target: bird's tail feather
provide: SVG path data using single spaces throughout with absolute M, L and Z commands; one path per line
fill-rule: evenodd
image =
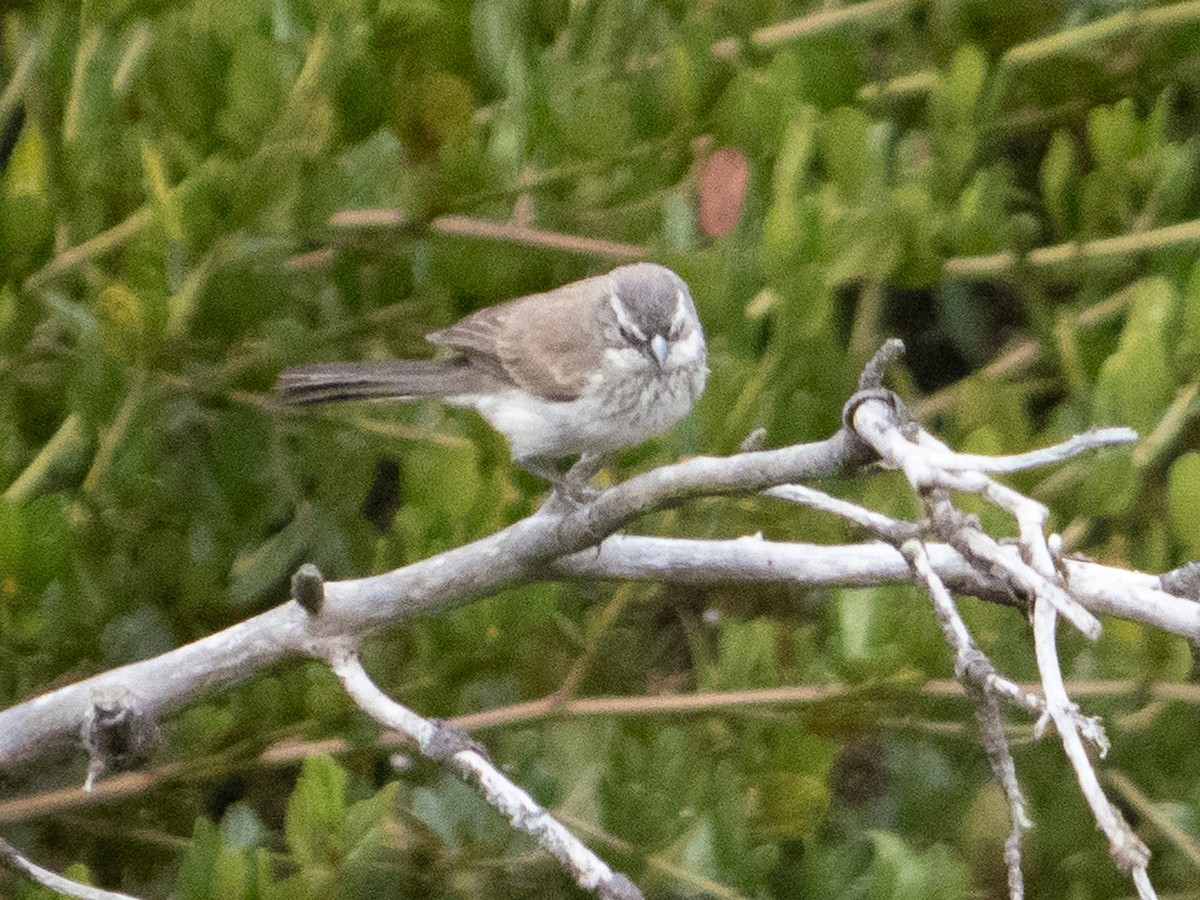
M 445 360 L 403 360 L 384 363 L 338 363 L 305 365 L 281 372 L 275 390 L 288 402 L 302 405 L 340 401 L 375 399 L 405 400 L 431 396 L 449 396 L 475 393 L 487 388 L 489 379 L 463 359 Z

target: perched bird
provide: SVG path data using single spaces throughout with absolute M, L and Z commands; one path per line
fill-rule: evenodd
M 308 365 L 286 370 L 278 377 L 277 390 L 288 401 L 300 404 L 369 399 L 412 400 L 435 397 L 452 406 L 473 408 L 510 442 L 514 462 L 569 495 L 596 472 L 609 452 L 634 445 L 665 431 L 688 413 L 704 389 L 708 370 L 704 332 L 686 283 L 670 269 L 651 263 L 635 263 L 543 293 L 524 296 L 475 312 L 449 327 L 425 336 L 430 343 L 456 351 L 447 359 Z M 565 478 L 558 463 L 576 455 L 580 460 Z

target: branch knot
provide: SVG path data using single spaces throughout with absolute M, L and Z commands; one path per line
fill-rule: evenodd
M 90 758 L 84 789 L 90 794 L 96 781 L 106 770 L 120 770 L 136 767 L 147 759 L 160 734 L 154 718 L 144 709 L 138 697 L 125 686 L 99 687 L 92 692 L 91 703 L 81 723 L 80 738 Z

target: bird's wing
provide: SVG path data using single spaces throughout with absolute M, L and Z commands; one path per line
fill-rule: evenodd
M 569 401 L 577 398 L 603 362 L 604 348 L 597 308 L 598 303 L 607 302 L 607 276 L 598 276 L 569 284 L 550 292 L 522 297 L 471 314 L 448 328 L 427 336 L 432 343 L 453 348 L 489 368 L 497 369 L 515 385 L 540 398 L 553 401 Z

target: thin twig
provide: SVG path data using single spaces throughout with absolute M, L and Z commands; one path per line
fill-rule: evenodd
M 7 126 L 10 114 L 18 107 L 30 82 L 31 75 L 42 51 L 42 40 L 32 40 L 18 60 L 11 77 L 0 94 L 0 131 Z
M 155 213 L 151 206 L 143 206 L 123 221 L 88 240 L 58 254 L 40 269 L 26 278 L 23 287 L 26 292 L 35 292 L 50 281 L 94 258 L 113 251 L 134 237 L 153 220 Z
M 1080 789 L 1099 826 L 1109 840 L 1111 854 L 1118 869 L 1130 875 L 1143 900 L 1155 896 L 1146 869 L 1150 851 L 1129 828 L 1120 813 L 1106 798 L 1082 741 L 1085 736 L 1104 753 L 1108 744 L 1098 721 L 1082 716 L 1067 694 L 1057 654 L 1055 622 L 1060 611 L 1088 636 L 1097 637 L 1100 623 L 1065 589 L 1060 564 L 1044 532 L 1048 511 L 1041 504 L 995 482 L 981 472 L 946 466 L 954 452 L 929 434 L 899 425 L 894 407 L 884 400 L 868 399 L 853 407 L 852 420 L 862 437 L 877 450 L 885 464 L 901 469 L 914 489 L 925 501 L 934 530 L 969 560 L 984 566 L 989 573 L 1012 580 L 1013 585 L 1032 600 L 1036 658 L 1046 706 L 1036 731 L 1041 732 L 1049 721 L 1054 723 Z M 1017 521 L 1020 533 L 1021 561 L 1016 564 L 1005 560 L 993 540 L 951 505 L 949 491 L 973 491 L 1010 513 Z M 1011 890 L 1024 890 L 1013 879 L 1020 846 L 1011 835 L 1006 848 Z M 960 647 L 964 636 L 945 624 L 950 643 Z M 985 729 L 995 730 L 992 723 L 984 718 Z M 939 620 L 951 613 L 939 612 Z M 1014 811 L 1014 823 L 1021 821 Z
M 1023 66 L 1080 51 L 1134 29 L 1190 23 L 1200 18 L 1200 2 L 1188 1 L 1155 8 L 1136 7 L 1120 11 L 1110 16 L 1012 47 L 1002 57 L 1002 63 L 1012 66 Z
M 867 2 L 853 3 L 821 10 L 795 19 L 760 28 L 752 33 L 751 42 L 755 47 L 766 48 L 797 39 L 819 35 L 851 23 L 863 23 L 875 18 L 883 18 L 901 14 L 914 5 L 916 0 L 867 0 Z
M 615 534 L 595 548 L 564 556 L 539 569 L 537 578 L 642 579 L 674 584 L 779 583 L 868 587 L 909 582 L 912 577 L 901 555 L 891 546 L 880 542 L 838 547 L 776 543 L 753 537 L 718 542 Z M 169 653 L 124 667 L 0 712 L 0 758 L 5 765 L 46 752 L 55 741 L 75 739 L 93 688 L 107 682 L 141 685 L 143 698 L 159 717 L 193 697 L 196 691 L 231 684 L 264 667 L 303 650 L 312 626 L 298 606 L 286 605 Z M 1200 604 L 1162 591 L 1157 576 L 1067 558 L 1061 561 L 1074 595 L 1096 614 L 1120 616 L 1194 640 L 1200 639 Z M 427 562 L 369 581 L 382 607 L 397 606 L 397 597 L 408 591 L 409 602 L 393 610 L 397 624 L 442 601 L 429 579 L 464 574 L 463 564 Z M 1012 603 L 1005 581 L 977 571 L 949 546 L 930 544 L 927 549 L 939 574 L 954 591 Z M 1200 704 L 1182 685 L 1152 685 L 1154 695 Z M 998 553 L 1020 563 L 1018 547 L 998 547 Z M 353 583 L 334 583 L 334 593 L 348 599 Z M 396 585 L 397 595 L 387 590 L 389 580 Z M 563 707 L 576 715 L 584 707 Z M 486 538 L 484 548 L 498 546 Z M 343 618 L 344 629 L 356 627 Z M 687 470 L 673 469 L 677 477 Z
M 1109 16 L 1009 47 L 1001 58 L 1001 64 L 1016 68 L 1087 50 L 1096 44 L 1133 30 L 1190 23 L 1200 18 L 1200 4 L 1193 0 L 1159 7 L 1141 7 L 1122 11 Z M 858 95 L 860 100 L 866 101 L 932 91 L 938 83 L 938 73 L 924 70 L 881 82 L 870 83 L 861 88 Z
M 649 250 L 644 246 L 597 239 L 463 216 L 445 216 L 434 220 L 430 227 L 433 231 L 441 235 L 500 241 L 622 261 L 632 261 L 648 258 Z
M 59 465 L 83 452 L 87 439 L 80 414 L 72 411 L 63 421 L 56 432 L 20 474 L 3 493 L 3 500 L 12 503 L 19 503 L 36 492 Z
M 838 516 L 878 536 L 882 539 L 896 546 L 911 538 L 920 537 L 923 531 L 920 525 L 892 518 L 849 502 L 835 498 L 821 491 L 801 485 L 789 484 L 768 489 L 762 492 L 763 496 L 781 500 Z
M 1072 242 L 1034 249 L 1021 257 L 1011 251 L 979 256 L 946 259 L 943 270 L 947 276 L 982 279 L 999 277 L 1013 271 L 1019 263 L 1035 268 L 1050 268 L 1068 263 L 1124 256 L 1184 244 L 1200 242 L 1200 218 L 1189 221 L 1133 233 L 1083 242 Z
M 564 699 L 559 692 L 532 700 L 450 718 L 445 724 L 474 733 L 486 730 L 527 726 L 550 720 L 602 717 L 673 717 L 722 713 L 736 716 L 744 710 L 797 707 L 861 701 L 902 703 L 915 696 L 943 699 L 966 699 L 964 689 L 958 680 L 932 679 L 919 685 L 883 682 L 853 686 L 841 683 L 644 696 L 607 696 Z M 352 743 L 339 737 L 311 742 L 288 736 L 271 744 L 256 757 L 221 763 L 225 756 L 182 764 L 170 763 L 143 770 L 117 774 L 99 783 L 90 795 L 73 786 L 0 800 L 0 825 L 18 823 L 84 807 L 124 800 L 149 792 L 170 781 L 216 771 L 225 774 L 246 768 L 289 766 L 318 755 L 336 755 L 352 751 Z M 1200 685 L 1122 680 L 1067 682 L 1069 694 L 1076 698 L 1149 700 L 1157 706 L 1176 702 L 1200 707 Z M 1012 682 L 997 676 L 990 683 L 990 690 L 1037 718 L 1045 711 L 1038 684 Z M 375 745 L 385 751 L 407 746 L 411 739 L 392 730 L 381 734 Z
M 623 261 L 633 261 L 648 258 L 650 250 L 644 246 L 592 238 L 583 236 L 534 228 L 512 222 L 501 222 L 462 215 L 447 215 L 435 219 L 427 226 L 431 232 L 445 236 L 498 241 Z M 414 224 L 403 211 L 395 209 L 357 209 L 341 211 L 331 217 L 330 223 L 334 228 L 347 229 L 379 228 L 398 229 L 414 228 Z M 311 253 L 305 255 L 305 266 L 310 258 L 324 263 L 325 257 L 314 257 Z

